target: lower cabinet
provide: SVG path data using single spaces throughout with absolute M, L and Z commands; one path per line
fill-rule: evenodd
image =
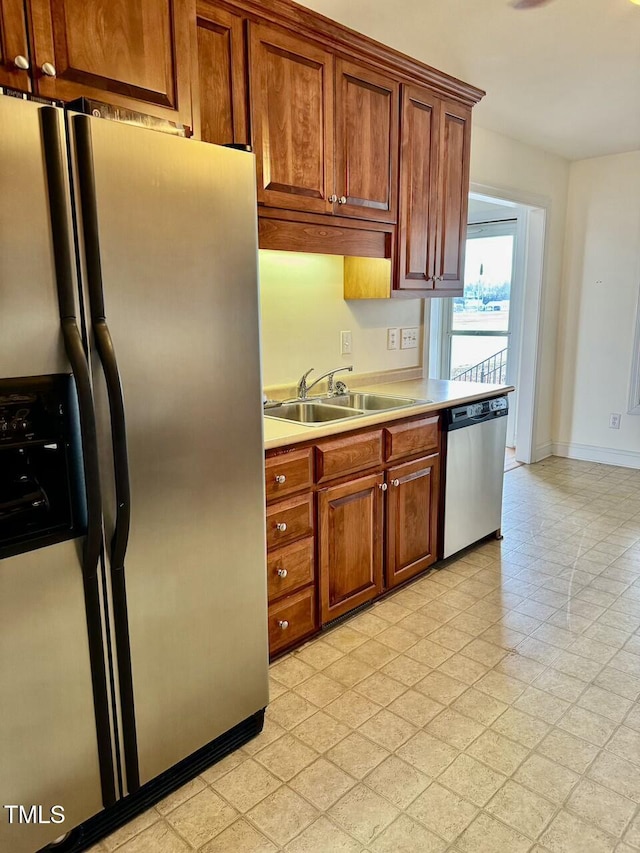
M 384 474 L 376 473 L 353 480 L 347 483 L 322 489 L 318 493 L 319 543 L 318 542 L 321 623 L 327 623 L 379 595 L 383 587 L 383 510 Z
M 289 596 L 269 606 L 268 617 L 269 648 L 272 655 L 303 639 L 315 631 L 317 626 L 315 588 L 312 586 Z
M 420 573 L 437 560 L 437 546 L 440 458 L 437 453 L 390 468 L 387 472 L 386 571 L 386 587 L 393 587 Z

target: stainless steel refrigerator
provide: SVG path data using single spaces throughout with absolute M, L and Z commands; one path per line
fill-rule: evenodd
M 115 827 L 260 730 L 268 695 L 262 415 L 260 377 L 255 168 L 253 155 L 11 97 L 0 97 L 0 568 L 0 851 L 33 853 L 83 822 L 77 849 Z

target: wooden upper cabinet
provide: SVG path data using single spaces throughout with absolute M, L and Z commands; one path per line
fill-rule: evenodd
M 464 262 L 466 239 L 469 183 L 471 116 L 471 110 L 453 102 L 443 101 L 440 106 L 439 127 L 439 158 L 438 205 L 435 269 L 435 290 L 453 290 L 462 293 L 464 282 Z
M 437 560 L 438 509 L 439 505 L 439 454 L 430 456 L 396 466 L 387 471 L 388 490 L 386 544 L 387 587 L 393 587 L 421 572 Z
M 327 52 L 292 34 L 251 22 L 249 26 L 251 111 L 253 143 L 257 161 L 257 190 L 259 203 L 280 208 L 321 213 L 330 212 L 332 207 L 329 197 L 333 191 L 333 57 Z
M 248 106 L 246 84 L 246 62 L 243 31 L 243 18 L 219 8 L 207 0 L 197 0 L 198 95 L 194 100 L 194 114 L 195 134 L 204 141 L 219 144 L 246 144 L 250 142 L 247 116 Z
M 335 146 L 335 193 L 339 198 L 333 211 L 339 215 L 379 221 L 396 221 L 397 205 L 399 86 L 396 81 L 339 58 L 336 62 Z
M 23 0 L 0 0 L 0 85 L 11 87 L 25 91 L 31 91 L 30 70 L 30 61 L 25 13 Z M 25 64 L 29 67 L 25 69 L 18 66 Z
M 84 96 L 191 125 L 190 71 L 192 58 L 192 26 L 195 21 L 194 0 L 62 0 L 31 0 L 32 50 L 34 68 L 33 75 L 36 92 L 44 96 L 69 100 Z
M 437 186 L 438 128 L 440 113 L 440 101 L 428 90 L 410 86 L 403 86 L 401 130 L 400 179 L 400 210 L 399 223 L 397 289 L 404 291 L 433 289 L 434 281 L 436 234 L 435 222 L 437 214 Z
M 318 491 L 320 596 L 321 600 L 321 622 L 324 624 L 376 597 L 382 590 L 383 507 L 382 494 L 383 476 L 381 472 Z

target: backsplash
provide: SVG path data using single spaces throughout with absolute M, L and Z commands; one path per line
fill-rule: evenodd
M 343 300 L 343 260 L 341 256 L 295 253 L 260 250 L 261 333 L 262 337 L 263 386 L 293 384 L 310 367 L 315 367 L 317 375 L 336 366 L 353 364 L 356 374 L 421 367 L 423 355 L 424 300 L 381 300 L 347 301 Z M 417 349 L 387 350 L 387 327 L 419 327 L 418 345 Z M 352 356 L 340 355 L 340 333 L 344 329 L 352 332 Z

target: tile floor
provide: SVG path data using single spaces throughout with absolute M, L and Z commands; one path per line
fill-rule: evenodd
M 527 853 L 633 853 L 640 850 L 640 555 L 640 471 L 552 458 L 536 465 L 519 467 L 505 475 L 504 541 L 483 544 L 271 666 L 272 693 L 263 734 L 93 849 L 129 853 L 268 853 L 279 850 L 289 853 Z

